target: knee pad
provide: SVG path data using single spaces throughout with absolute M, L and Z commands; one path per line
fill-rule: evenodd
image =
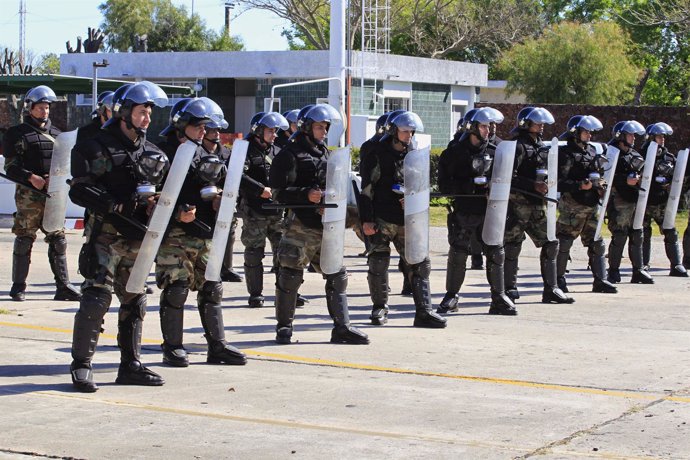
M 303 277 L 303 271 L 295 269 L 285 267 L 281 267 L 278 281 L 277 286 L 280 289 L 286 292 L 290 292 L 295 291 L 299 288 L 302 283 Z
M 612 232 L 612 234 L 611 243 L 615 245 L 622 246 L 624 245 L 627 237 L 627 233 L 620 231 L 614 231 L 616 232 Z
M 368 261 L 369 273 L 375 276 L 383 276 L 388 271 L 390 260 L 390 255 L 381 253 L 379 254 L 375 253 L 370 255 L 369 256 Z M 400 270 L 402 271 L 404 267 L 404 262 L 401 260 L 399 263 Z
M 126 304 L 122 304 L 120 307 L 120 317 L 122 321 L 129 316 L 143 320 L 146 313 L 146 295 L 141 294 L 134 297 L 132 301 Z
M 79 310 L 89 321 L 101 321 L 109 309 L 110 304 L 112 300 L 112 293 L 106 289 L 94 287 L 87 287 L 82 293 L 82 297 Z
M 631 230 L 630 235 L 630 244 L 633 245 L 639 246 L 642 244 L 643 234 L 641 229 L 637 229 L 639 230 Z
M 602 256 L 605 254 L 606 248 L 605 244 L 602 238 L 601 240 L 593 241 L 588 248 L 588 255 L 591 256 Z
M 417 276 L 421 278 L 426 279 L 429 277 L 431 270 L 430 260 L 428 258 L 418 264 L 410 265 L 410 270 L 413 276 Z
M 665 229 L 663 230 L 664 236 L 664 243 L 670 244 L 674 244 L 678 242 L 679 239 L 677 230 L 674 228 L 670 229 Z
M 558 241 L 548 241 L 542 248 L 541 252 L 541 256 L 550 259 L 555 259 L 558 253 L 559 247 Z
M 505 262 L 506 255 L 505 248 L 502 246 L 492 246 L 487 248 L 487 252 L 486 255 L 491 264 L 500 265 Z
M 332 274 L 326 276 L 327 286 L 330 286 L 334 292 L 339 293 L 345 292 L 348 284 L 348 278 L 346 269 L 342 268 L 339 272 Z
M 260 247 L 261 248 L 246 248 L 244 254 L 244 261 L 245 259 L 244 265 L 247 267 L 253 267 L 260 266 L 265 255 L 264 248 Z
M 222 282 L 210 281 L 206 281 L 202 287 L 199 293 L 199 299 L 205 303 L 207 303 L 219 305 L 222 301 L 223 291 L 223 287 Z
M 515 260 L 519 257 L 521 250 L 522 243 L 507 243 L 504 248 L 505 254 L 505 258 L 509 260 Z
M 32 250 L 32 247 L 34 243 L 34 238 L 25 236 L 15 238 L 14 250 L 13 253 L 17 256 L 26 256 L 30 254 Z
M 574 242 L 574 239 L 570 237 L 562 237 L 560 238 L 559 239 L 559 252 L 569 252 Z
M 467 247 L 450 246 L 449 250 L 448 259 L 449 264 L 455 266 L 460 265 L 464 266 L 466 262 L 467 257 L 469 256 L 469 252 Z M 465 261 L 459 260 L 464 257 Z
M 176 281 L 165 288 L 162 293 L 161 298 L 161 306 L 178 309 L 182 309 L 188 296 L 189 290 L 187 283 L 182 281 Z

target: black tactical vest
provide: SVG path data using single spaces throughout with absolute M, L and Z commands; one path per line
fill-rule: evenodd
M 405 153 L 399 152 L 392 147 L 391 142 L 379 142 L 376 149 L 370 153 L 377 155 L 380 172 L 380 177 L 373 187 L 374 194 L 373 199 L 374 214 L 376 217 L 397 225 L 404 225 L 404 210 L 399 201 L 404 196 L 393 191 L 393 185 L 399 185 L 404 186 L 404 163 Z
M 54 140 L 62 131 L 52 126 L 49 119 L 44 128 L 39 128 L 27 122 L 22 123 L 19 127 L 21 134 L 24 149 L 23 156 L 23 167 L 37 175 L 42 176 L 49 174 L 54 144 Z

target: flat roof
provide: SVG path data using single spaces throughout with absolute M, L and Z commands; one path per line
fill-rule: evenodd
M 92 77 L 86 77 L 55 74 L 46 74 L 44 75 L 18 75 L 0 76 L 0 94 L 23 94 L 29 89 L 41 85 L 45 85 L 50 87 L 57 95 L 74 94 L 90 94 L 92 91 Z M 106 79 L 97 78 L 98 91 L 113 91 L 123 85 L 129 83 L 133 81 Z M 192 89 L 186 86 L 160 85 L 163 90 L 169 94 L 193 94 Z

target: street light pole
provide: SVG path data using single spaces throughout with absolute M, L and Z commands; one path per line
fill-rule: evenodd
M 93 68 L 92 91 L 92 110 L 96 110 L 97 106 L 97 72 L 99 67 L 106 67 L 109 65 L 108 60 L 104 59 L 99 63 L 95 61 L 92 64 Z
M 236 5 L 235 3 L 229 2 L 225 2 L 225 26 L 227 35 L 230 36 L 231 11 Z

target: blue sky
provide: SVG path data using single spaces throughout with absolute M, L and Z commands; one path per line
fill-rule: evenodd
M 97 7 L 103 0 L 26 0 L 26 47 L 36 56 L 51 52 L 58 54 L 66 53 L 65 42 L 69 40 L 75 47 L 77 36 L 87 37 L 87 27 L 98 27 L 103 19 Z M 246 12 L 238 16 L 235 9 L 231 23 L 231 34 L 241 36 L 248 50 L 283 50 L 288 48 L 287 41 L 279 34 L 288 23 L 267 12 L 256 10 Z M 7 47 L 19 49 L 19 0 L 1 0 L 3 14 L 0 17 L 0 48 Z M 217 31 L 224 26 L 224 0 L 173 0 L 173 4 L 186 6 L 187 10 L 191 11 L 193 3 L 194 10 L 205 22 L 207 27 Z

